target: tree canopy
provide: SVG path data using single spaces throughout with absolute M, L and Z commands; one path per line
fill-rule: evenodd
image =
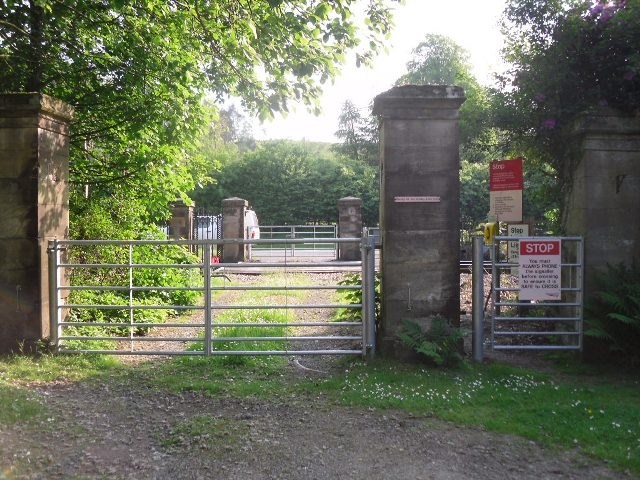
M 424 40 L 413 49 L 412 57 L 407 64 L 407 72 L 396 81 L 396 85 L 418 84 L 434 84 L 457 85 L 464 88 L 466 99 L 460 110 L 460 122 L 461 142 L 464 148 L 470 147 L 472 143 L 481 139 L 489 124 L 489 101 L 486 88 L 479 84 L 472 71 L 468 52 L 448 37 L 436 34 L 427 34 Z
M 565 150 L 569 145 L 563 133 L 579 113 L 604 106 L 612 107 L 624 112 L 635 112 L 640 106 L 640 2 L 623 0 L 605 1 L 557 0 L 546 2 L 531 0 L 511 0 L 505 12 L 503 28 L 507 42 L 504 58 L 513 66 L 502 79 L 502 88 L 496 95 L 496 117 L 499 125 L 510 133 L 512 142 L 528 150 L 556 168 L 559 173 L 569 175 L 563 169 Z
M 208 119 L 202 100 L 206 93 L 220 99 L 227 95 L 239 96 L 247 108 L 265 118 L 276 111 L 285 111 L 291 98 L 315 108 L 322 82 L 333 77 L 349 51 L 355 50 L 358 63 L 367 63 L 378 50 L 391 27 L 390 4 L 397 0 L 285 0 L 219 0 L 212 2 L 165 0 L 126 1 L 118 0 L 8 0 L 0 4 L 0 92 L 37 91 L 55 96 L 73 105 L 77 109 L 71 147 L 71 180 L 100 191 L 127 188 L 143 191 L 150 204 L 162 205 L 163 201 L 193 187 L 193 179 L 203 172 L 197 160 L 197 141 Z M 366 22 L 361 27 L 350 11 L 358 3 L 365 3 Z
M 246 199 L 256 211 L 262 224 L 280 225 L 284 224 L 335 223 L 337 219 L 337 203 L 340 198 L 354 195 L 363 199 L 363 220 L 368 225 L 376 225 L 378 216 L 378 190 L 377 169 L 356 159 L 338 158 L 325 146 L 303 142 L 283 141 L 260 142 L 255 150 L 249 151 L 223 164 L 217 175 L 217 183 L 195 191 L 192 195 L 197 205 L 218 209 L 224 198 L 236 196 Z

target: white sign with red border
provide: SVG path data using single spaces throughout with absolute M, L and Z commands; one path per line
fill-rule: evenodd
M 490 195 L 490 212 L 496 217 L 498 221 L 507 222 L 522 222 L 522 205 L 523 173 L 522 158 L 514 158 L 516 159 L 494 161 L 490 162 L 490 173 L 489 177 Z
M 557 238 L 545 238 L 543 239 L 522 239 L 519 243 L 519 269 L 518 274 L 519 300 L 561 300 L 561 240 Z

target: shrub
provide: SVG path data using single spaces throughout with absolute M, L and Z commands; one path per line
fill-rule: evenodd
M 461 348 L 461 343 L 465 334 L 464 330 L 459 327 L 455 327 L 446 319 L 440 316 L 434 316 L 431 320 L 431 324 L 429 328 L 425 329 L 415 321 L 406 319 L 402 320 L 403 324 L 403 328 L 398 336 L 400 340 L 419 354 L 422 355 L 434 363 L 439 366 L 454 366 L 460 363 L 462 359 Z
M 381 281 L 380 274 L 376 272 L 375 279 L 375 291 L 374 310 L 376 322 L 376 326 L 379 326 L 381 310 Z M 339 291 L 342 300 L 351 304 L 362 304 L 362 289 L 349 290 Z M 341 309 L 336 316 L 336 320 L 341 321 L 361 321 L 361 311 L 356 309 Z M 346 286 L 355 286 L 361 284 L 361 273 L 346 274 L 344 279 L 338 282 L 339 285 Z
M 631 266 L 620 264 L 616 266 L 609 265 L 596 279 L 597 291 L 587 303 L 585 310 L 585 335 L 593 338 L 604 344 L 607 349 L 612 355 L 612 360 L 634 366 L 640 365 L 640 351 L 638 347 L 640 343 L 640 266 L 634 261 Z

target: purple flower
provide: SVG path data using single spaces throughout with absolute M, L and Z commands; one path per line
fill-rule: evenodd
M 536 94 L 534 97 L 534 101 L 537 103 L 542 103 L 546 100 L 546 96 L 545 95 L 540 93 L 541 94 Z
M 553 130 L 557 125 L 557 120 L 554 118 L 549 118 L 544 120 L 543 120 L 541 124 L 541 129 L 546 130 Z
M 589 8 L 589 13 L 592 17 L 596 17 L 602 13 L 604 9 L 604 4 L 603 6 L 600 2 L 593 7 L 590 10 Z
M 635 72 L 629 71 L 623 75 L 623 79 L 629 81 L 633 80 L 634 79 L 636 75 Z

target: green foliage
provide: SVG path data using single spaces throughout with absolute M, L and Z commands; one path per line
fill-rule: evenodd
M 570 145 L 564 134 L 579 113 L 605 106 L 613 107 L 624 112 L 633 112 L 640 107 L 640 6 L 638 0 L 609 2 L 599 1 L 557 0 L 547 2 L 532 0 L 510 0 L 506 9 L 503 24 L 507 45 L 504 58 L 513 66 L 502 79 L 502 92 L 497 94 L 495 110 L 497 124 L 509 131 L 511 144 L 520 144 L 522 148 L 532 150 L 537 158 L 552 165 L 565 182 L 570 181 L 571 167 Z
M 596 284 L 597 292 L 587 301 L 585 319 L 586 326 L 584 334 L 604 343 L 616 363 L 634 366 L 640 366 L 640 352 L 637 348 L 640 344 L 640 266 L 635 262 L 630 266 L 620 264 L 616 266 L 610 266 L 597 277 Z
M 154 181 L 161 181 L 163 174 L 180 179 L 175 170 L 196 154 L 192 142 L 203 124 L 202 98 L 209 91 L 219 98 L 225 95 L 238 95 L 251 110 L 266 118 L 274 111 L 286 111 L 289 99 L 295 98 L 315 108 L 321 90 L 319 84 L 335 76 L 348 51 L 355 50 L 358 63 L 368 63 L 381 48 L 391 26 L 390 0 L 369 1 L 364 12 L 367 20 L 361 28 L 350 11 L 354 3 L 350 0 L 312 2 L 296 0 L 275 4 L 271 0 L 209 2 L 150 0 L 143 2 L 76 0 L 27 2 L 11 0 L 0 5 L 3 33 L 0 39 L 0 92 L 41 91 L 71 103 L 76 111 L 72 145 L 72 179 L 84 183 L 137 181 L 148 176 L 148 169 L 157 170 Z
M 376 325 L 378 326 L 381 318 L 381 276 L 379 271 L 375 276 L 375 282 L 374 289 L 375 293 L 374 308 Z M 342 301 L 351 304 L 362 304 L 362 288 L 351 290 L 338 290 L 338 294 Z M 362 321 L 361 310 L 355 309 L 340 309 L 336 314 L 336 321 Z M 351 273 L 345 275 L 343 279 L 338 282 L 338 285 L 345 286 L 356 286 L 361 285 L 361 273 Z
M 339 122 L 338 129 L 334 135 L 343 142 L 332 146 L 332 150 L 341 155 L 354 160 L 360 160 L 376 168 L 379 164 L 379 156 L 378 123 L 376 118 L 370 114 L 366 116 L 362 115 L 356 107 L 351 101 L 347 100 L 343 105 L 339 118 Z
M 378 190 L 377 169 L 357 160 L 338 159 L 326 149 L 304 142 L 271 141 L 260 143 L 254 151 L 249 151 L 223 165 L 217 175 L 217 185 L 210 185 L 193 193 L 194 199 L 206 198 L 210 205 L 221 205 L 222 199 L 235 196 L 247 199 L 256 211 L 262 225 L 333 223 L 337 222 L 337 203 L 339 199 L 348 196 L 357 196 L 363 199 L 363 221 L 368 225 L 376 225 L 378 213 Z
M 460 180 L 461 185 L 460 198 L 461 228 L 468 236 L 478 229 L 479 224 L 486 222 L 489 209 L 489 167 L 487 163 L 474 163 L 461 161 Z
M 461 343 L 465 335 L 465 331 L 459 327 L 455 327 L 445 318 L 438 316 L 434 316 L 431 320 L 429 327 L 426 331 L 422 326 L 414 321 L 406 319 L 402 320 L 403 327 L 398 336 L 405 344 L 434 363 L 439 366 L 453 366 L 457 365 L 462 361 L 461 348 Z
M 427 34 L 424 39 L 412 52 L 412 58 L 407 64 L 407 72 L 396 81 L 396 85 L 403 85 L 414 84 L 419 85 L 434 84 L 457 85 L 464 88 L 466 100 L 462 105 L 460 111 L 460 141 L 463 146 L 476 141 L 489 126 L 489 101 L 487 89 L 481 86 L 472 73 L 468 52 L 446 36 L 434 34 Z
M 160 239 L 162 235 L 157 227 L 147 225 L 148 219 L 145 215 L 145 210 L 135 198 L 125 198 L 119 194 L 112 197 L 80 202 L 73 216 L 80 215 L 71 222 L 71 235 L 77 239 Z M 160 323 L 178 312 L 170 306 L 196 305 L 201 294 L 194 290 L 160 290 L 164 287 L 199 287 L 202 283 L 199 271 L 193 268 L 141 268 L 133 268 L 131 279 L 133 285 L 139 287 L 158 287 L 158 290 L 134 292 L 133 305 L 166 305 L 168 309 L 133 310 L 133 320 L 137 323 Z M 189 265 L 198 262 L 198 258 L 182 246 L 172 245 L 139 245 L 130 251 L 128 245 L 86 245 L 68 247 L 67 263 L 114 264 L 128 265 L 130 261 L 136 264 L 180 264 Z M 72 309 L 69 314 L 69 320 L 79 322 L 130 323 L 129 302 L 129 291 L 109 290 L 75 290 L 70 292 L 67 303 L 85 305 L 111 305 L 124 307 L 115 309 Z M 71 285 L 128 287 L 130 279 L 128 268 L 78 268 L 68 270 Z M 116 336 L 129 334 L 129 329 L 125 327 L 78 326 L 65 329 L 65 333 L 87 336 Z M 133 334 L 144 335 L 149 327 L 135 327 Z M 66 346 L 84 347 L 88 345 L 65 342 Z M 101 343 L 103 349 L 109 343 Z

